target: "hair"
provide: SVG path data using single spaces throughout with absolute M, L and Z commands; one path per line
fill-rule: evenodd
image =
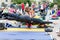
M 27 6 L 25 9 L 26 12 L 29 12 L 30 10 L 29 6 L 28 8 Z
M 60 10 L 60 5 L 58 5 L 58 10 Z

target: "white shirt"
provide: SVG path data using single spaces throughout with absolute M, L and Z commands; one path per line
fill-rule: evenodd
M 43 4 L 41 4 L 41 9 L 43 9 Z
M 29 4 L 27 2 L 26 7 L 29 7 Z

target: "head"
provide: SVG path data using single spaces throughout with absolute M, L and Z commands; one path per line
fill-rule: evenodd
M 4 9 L 9 9 L 7 7 Z
M 58 10 L 60 10 L 60 5 L 58 5 Z
M 57 9 L 60 10 L 60 8 Z
M 20 3 L 23 4 L 25 3 Z
M 29 6 L 28 8 L 27 6 L 25 9 L 26 12 L 29 12 L 30 10 Z
M 2 10 L 6 9 L 4 8 L 6 7 L 2 7 Z

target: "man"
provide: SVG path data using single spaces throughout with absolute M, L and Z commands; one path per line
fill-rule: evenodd
M 17 14 L 8 14 L 5 16 L 9 16 L 5 19 L 12 20 L 14 20 L 24 22 L 31 24 L 49 24 L 53 22 L 49 22 L 43 21 L 39 19 L 34 18 L 30 18 L 30 17 L 26 15 L 22 15 L 20 16 Z M 30 27 L 31 26 L 27 27 L 30 28 Z M 3 15 L 5 15 L 4 13 Z
M 24 2 L 23 4 L 22 2 L 21 6 L 23 14 L 26 14 L 24 13 L 25 7 Z

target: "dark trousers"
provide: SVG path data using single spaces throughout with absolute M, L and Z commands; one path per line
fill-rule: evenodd
M 2 12 L 4 11 L 0 11 L 0 18 L 2 18 Z
M 46 22 L 39 19 L 33 18 L 29 18 L 31 17 L 24 15 L 26 16 L 21 16 L 23 15 L 19 16 L 18 14 L 8 14 L 10 13 L 6 14 L 8 20 L 9 19 L 13 19 L 17 21 L 25 22 L 31 24 L 29 23 L 33 23 L 34 25 L 34 23 L 39 24 L 40 23 L 45 24 L 48 23 L 46 24 L 51 23 L 53 22 Z M 8 19 L 8 17 L 9 17 L 9 18 Z

